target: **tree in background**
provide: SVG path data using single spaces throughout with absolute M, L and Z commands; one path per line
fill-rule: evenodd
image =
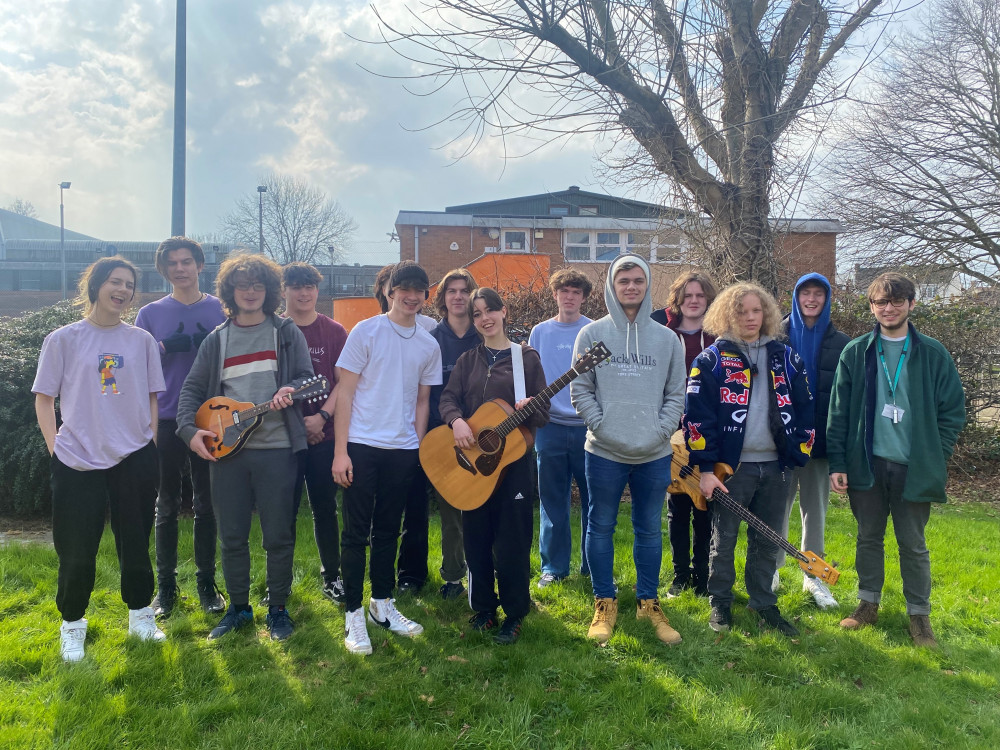
M 893 44 L 890 57 L 879 65 L 871 85 L 845 124 L 844 135 L 831 154 L 831 170 L 836 203 L 849 228 L 848 240 L 851 253 L 861 264 L 882 266 L 888 263 L 940 264 L 991 285 L 1000 284 L 1000 7 L 995 0 L 938 0 L 927 12 L 918 28 L 906 33 Z
M 295 261 L 311 263 L 333 263 L 342 256 L 357 228 L 356 221 L 334 200 L 330 199 L 320 190 L 311 186 L 304 180 L 271 172 L 263 176 L 258 184 L 268 187 L 263 196 L 263 252 L 282 265 Z M 219 233 L 230 242 L 257 249 L 259 242 L 259 197 L 256 191 L 239 198 L 233 211 L 223 218 Z
M 792 135 L 804 136 L 806 124 L 820 125 L 817 113 L 844 93 L 850 80 L 838 80 L 832 62 L 857 32 L 875 19 L 880 0 L 472 0 L 427 0 L 406 29 L 379 16 L 384 43 L 421 69 L 411 77 L 430 79 L 436 91 L 453 83 L 460 91 L 460 103 L 442 119 L 466 124 L 459 138 L 471 151 L 486 134 L 521 135 L 547 140 L 582 132 L 601 133 L 612 143 L 610 166 L 623 168 L 622 179 L 634 185 L 666 179 L 676 190 L 675 205 L 690 211 L 688 226 L 708 226 L 707 235 L 696 238 L 694 261 L 711 268 L 723 284 L 737 278 L 756 280 L 773 291 L 778 286 L 771 219 L 771 203 L 792 204 L 793 181 L 801 178 L 800 159 L 786 158 Z
M 5 209 L 16 214 L 30 218 L 37 219 L 38 217 L 36 209 L 30 201 L 27 201 L 20 198 L 15 198 Z

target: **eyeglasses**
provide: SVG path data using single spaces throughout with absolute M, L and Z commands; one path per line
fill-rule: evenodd
M 878 309 L 885 309 L 890 303 L 893 307 L 898 308 L 907 304 L 909 300 L 902 298 L 894 298 L 890 299 L 884 298 L 870 300 L 871 305 Z
M 256 283 L 252 284 L 244 282 L 235 285 L 235 288 L 244 292 L 252 290 L 259 293 L 266 291 L 266 285 L 262 283 Z

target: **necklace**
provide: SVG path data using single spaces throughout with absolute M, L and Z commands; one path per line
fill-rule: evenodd
M 392 321 L 386 318 L 395 333 L 402 339 L 407 340 L 413 338 L 416 333 L 417 327 L 415 324 L 410 330 L 410 335 L 405 335 L 400 332 L 400 327 Z M 403 330 L 408 330 L 404 328 Z
M 758 337 L 754 342 L 750 343 L 744 342 L 746 345 L 746 352 L 750 365 L 751 375 L 755 377 L 759 373 L 757 362 L 757 358 L 761 347 L 760 338 Z M 753 346 L 753 352 L 751 355 L 751 346 Z
M 91 316 L 87 316 L 87 320 L 92 324 L 98 327 L 105 328 L 112 328 L 117 326 L 121 324 L 120 320 L 114 323 L 110 324 L 103 324 L 98 322 Z

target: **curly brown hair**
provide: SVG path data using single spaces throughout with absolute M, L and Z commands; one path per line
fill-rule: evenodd
M 447 317 L 447 307 L 445 297 L 447 289 L 450 283 L 457 280 L 464 280 L 466 284 L 466 291 L 471 295 L 477 288 L 477 284 L 474 278 L 469 271 L 463 268 L 457 268 L 447 272 L 438 284 L 433 302 L 433 306 L 438 312 L 442 320 Z
M 592 283 L 588 277 L 577 269 L 571 268 L 562 268 L 553 273 L 549 280 L 549 287 L 553 293 L 564 287 L 579 288 L 582 292 L 585 300 L 589 297 L 593 289 Z
M 677 277 L 669 288 L 666 306 L 673 315 L 680 315 L 680 308 L 683 301 L 686 288 L 689 283 L 696 282 L 701 286 L 706 298 L 707 308 L 710 308 L 717 296 L 717 290 L 711 278 L 702 271 L 692 270 Z
M 265 256 L 248 251 L 244 251 L 236 255 L 229 256 L 220 266 L 216 282 L 216 295 L 221 301 L 228 317 L 235 318 L 238 313 L 235 297 L 236 286 L 241 283 L 263 283 L 266 288 L 266 295 L 262 310 L 265 315 L 271 315 L 277 310 L 281 301 L 282 269 L 278 264 Z
M 140 271 L 135 265 L 120 255 L 116 255 L 99 259 L 84 270 L 78 281 L 78 296 L 73 303 L 84 308 L 84 316 L 88 316 L 97 300 L 99 289 L 105 283 L 116 268 L 126 268 L 132 272 L 134 280 L 133 296 L 131 302 L 135 300 L 135 294 L 139 289 Z
M 774 337 L 780 332 L 781 314 L 777 304 L 773 297 L 756 283 L 742 282 L 728 287 L 719 294 L 705 316 L 703 328 L 706 332 L 719 337 L 738 338 L 738 317 L 742 310 L 743 299 L 748 295 L 754 295 L 759 298 L 763 312 L 763 320 L 759 334 Z

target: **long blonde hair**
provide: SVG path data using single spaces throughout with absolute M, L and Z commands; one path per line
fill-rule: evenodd
M 718 337 L 733 337 L 739 334 L 738 316 L 742 311 L 743 298 L 751 294 L 759 298 L 763 312 L 763 318 L 760 334 L 773 337 L 780 332 L 781 315 L 777 304 L 772 296 L 756 283 L 742 282 L 728 287 L 718 295 L 706 314 L 703 325 L 705 331 Z

